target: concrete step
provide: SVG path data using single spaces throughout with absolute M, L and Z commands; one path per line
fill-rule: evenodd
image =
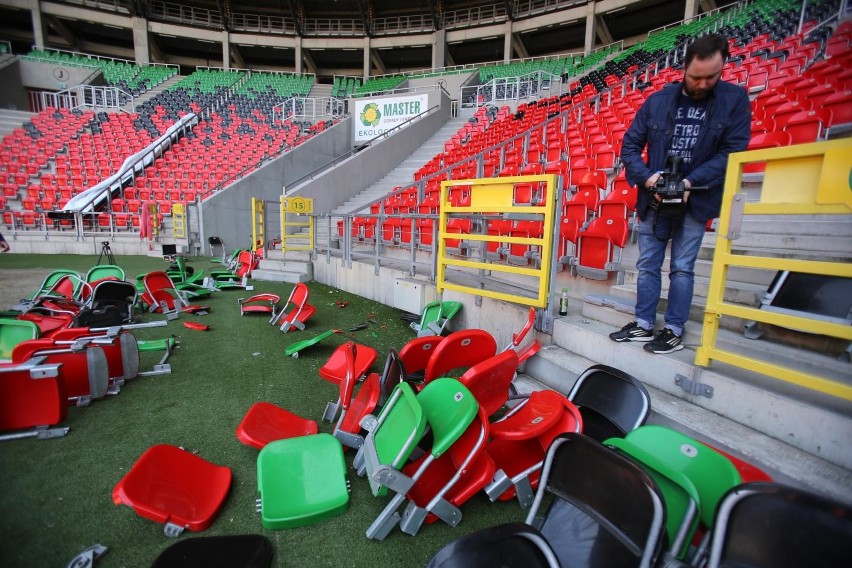
M 605 323 L 619 329 L 635 319 L 634 312 L 635 301 L 629 301 L 619 297 L 597 294 L 591 294 L 584 297 L 580 312 L 584 318 L 591 319 Z M 690 313 L 690 319 L 685 328 L 685 343 L 694 345 L 700 343 L 704 310 L 703 306 L 693 306 Z M 741 334 L 745 328 L 746 322 L 739 318 L 725 317 L 720 323 L 720 328 Z M 658 326 L 662 326 L 664 321 L 664 307 L 658 306 L 657 322 Z
M 145 92 L 134 98 L 134 105 L 138 107 L 138 106 L 165 91 L 170 87 L 184 79 L 185 76 L 177 74 L 169 78 Z
M 766 285 L 735 281 L 729 278 L 725 288 L 724 297 L 725 301 L 752 306 L 759 306 L 762 295 L 766 292 Z M 694 282 L 693 302 L 702 307 L 706 304 L 706 299 L 708 295 L 710 278 L 695 275 Z M 631 279 L 634 283 L 611 286 L 611 293 L 615 296 L 623 298 L 635 303 L 636 289 L 635 274 Z M 668 276 L 665 272 L 662 281 L 662 298 L 667 299 L 670 284 Z
M 648 384 L 644 384 L 651 400 L 651 413 L 646 423 L 667 426 L 759 466 L 776 481 L 817 491 L 848 502 L 850 498 L 849 484 L 852 476 L 848 470 L 754 429 L 711 411 L 685 402 L 682 397 L 671 394 Z M 581 373 L 596 362 L 554 345 L 545 348 L 527 362 L 525 372 L 514 380 L 519 392 L 526 393 L 547 388 L 567 394 Z
M 580 372 L 593 361 L 628 371 L 649 387 L 668 395 L 672 407 L 688 407 L 704 417 L 694 422 L 695 429 L 707 434 L 725 420 L 750 429 L 769 437 L 744 454 L 755 453 L 762 447 L 775 448 L 756 462 L 772 463 L 792 477 L 802 479 L 797 468 L 812 469 L 818 459 L 827 462 L 832 473 L 825 489 L 833 494 L 849 493 L 852 464 L 852 453 L 848 452 L 848 438 L 852 433 L 852 404 L 810 392 L 807 397 L 795 385 L 714 363 L 708 368 L 696 368 L 693 362 L 695 353 L 689 348 L 667 355 L 656 355 L 645 352 L 640 344 L 611 342 L 606 335 L 617 328 L 575 312 L 554 321 L 553 343 L 527 363 L 526 374 L 561 392 L 567 392 Z M 699 381 L 712 389 L 712 398 L 686 392 L 677 382 L 678 375 Z M 779 444 L 794 446 L 778 455 L 810 453 L 804 461 L 772 457 Z M 728 441 L 735 448 L 751 443 L 751 437 L 732 438 Z
M 277 258 L 267 258 L 260 261 L 258 268 L 252 271 L 252 279 L 263 281 L 281 281 L 289 283 L 306 282 L 313 279 L 313 264 L 308 251 L 288 251 L 283 259 Z
M 30 112 L 7 109 L 0 109 L 0 136 L 5 136 L 12 133 L 14 129 L 22 126 L 32 118 L 36 114 Z

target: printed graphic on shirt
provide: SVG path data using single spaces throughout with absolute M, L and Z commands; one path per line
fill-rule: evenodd
M 693 151 L 705 122 L 707 110 L 707 100 L 695 100 L 682 96 L 675 119 L 675 125 L 669 154 L 683 158 L 684 165 L 688 170 L 693 156 Z

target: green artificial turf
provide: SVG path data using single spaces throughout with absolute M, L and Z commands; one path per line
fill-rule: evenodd
M 332 432 L 332 424 L 319 421 L 327 402 L 337 398 L 337 387 L 319 377 L 317 372 L 336 346 L 349 339 L 375 348 L 380 355 L 372 370 L 380 372 L 389 348 L 399 348 L 415 336 L 397 310 L 317 283 L 309 283 L 310 301 L 318 310 L 304 331 L 285 334 L 268 324 L 266 315 L 240 316 L 237 299 L 262 292 L 279 294 L 283 305 L 293 285 L 253 281 L 254 291 L 224 291 L 197 302 L 211 307 L 209 316 L 184 315 L 164 327 L 134 331 L 139 340 L 176 336 L 180 345 L 169 358 L 172 374 L 134 379 L 125 384 L 120 393 L 83 408 L 70 408 L 66 425 L 72 430 L 63 438 L 41 441 L 31 438 L 0 443 L 0 511 L 0 567 L 61 567 L 82 550 L 98 542 L 110 549 L 95 568 L 149 566 L 159 553 L 178 540 L 163 536 L 163 526 L 138 516 L 131 508 L 112 503 L 113 487 L 147 448 L 162 443 L 180 446 L 213 463 L 230 467 L 234 477 L 227 500 L 210 528 L 197 534 L 186 530 L 180 538 L 257 533 L 269 537 L 275 550 L 274 566 L 423 566 L 442 545 L 467 532 L 504 522 L 523 520 L 526 514 L 514 501 L 490 503 L 482 492 L 462 507 L 463 521 L 454 529 L 443 524 L 425 525 L 415 538 L 395 530 L 383 543 L 366 539 L 364 532 L 390 498 L 373 498 L 366 481 L 349 469 L 351 492 L 348 510 L 340 516 L 303 528 L 265 531 L 255 510 L 257 450 L 239 443 L 234 431 L 248 408 L 257 401 L 268 401 L 320 423 L 320 432 Z M 40 269 L 70 268 L 85 273 L 98 256 L 0 255 L 0 271 L 19 268 Z M 367 322 L 367 329 L 335 335 L 301 353 L 298 359 L 284 356 L 284 347 L 332 328 L 346 329 Z M 166 267 L 160 258 L 122 257 L 115 259 L 133 281 L 137 274 Z M 142 370 L 150 370 L 162 356 L 161 352 L 142 353 Z M 205 258 L 191 262 L 197 271 L 223 267 Z M 183 328 L 183 321 L 199 321 L 211 326 L 207 332 Z M 138 319 L 150 321 L 163 316 L 145 314 Z M 345 460 L 350 467 L 354 452 L 347 451 Z M 348 301 L 346 308 L 337 308 L 337 301 Z

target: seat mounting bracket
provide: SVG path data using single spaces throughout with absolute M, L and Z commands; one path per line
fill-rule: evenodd
M 698 378 L 692 379 L 680 374 L 675 374 L 675 384 L 681 387 L 686 393 L 704 396 L 708 398 L 713 398 L 714 390 L 712 386 L 705 384 L 699 382 Z

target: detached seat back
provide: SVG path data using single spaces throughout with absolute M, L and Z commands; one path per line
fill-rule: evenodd
M 471 392 L 457 380 L 449 378 L 440 378 L 429 383 L 415 397 L 407 383 L 400 383 L 379 416 L 361 448 L 364 458 L 365 471 L 374 494 L 378 496 L 390 489 L 396 494 L 367 530 L 368 538 L 383 540 L 399 522 L 401 517 L 397 510 L 406 499 L 407 492 L 426 472 L 434 462 L 447 452 L 465 432 L 478 414 L 478 405 Z M 409 476 L 404 473 L 403 469 L 414 448 L 422 438 L 428 426 L 432 437 L 431 448 Z M 452 518 L 461 516 L 447 511 L 447 519 L 452 525 Z M 398 424 L 408 427 L 397 428 Z
M 56 332 L 50 336 L 57 344 L 90 344 L 101 348 L 106 356 L 108 368 L 108 374 L 111 384 L 115 383 L 119 386 L 128 380 L 135 378 L 139 375 L 140 365 L 139 344 L 135 336 L 129 331 L 122 331 L 118 328 L 102 328 L 94 329 L 69 327 Z
M 60 279 L 66 276 L 76 277 L 75 283 L 81 278 L 76 271 L 65 269 L 58 269 L 49 273 L 44 279 L 41 284 L 28 298 L 33 301 L 46 294 L 51 290 Z
M 7 432 L 34 429 L 28 432 L 4 435 L 0 435 L 0 440 L 32 436 L 38 436 L 44 438 L 60 436 L 67 432 L 67 428 L 49 429 L 65 420 L 68 412 L 67 395 L 60 365 L 56 364 L 46 364 L 33 361 L 23 364 L 0 364 L 0 431 Z
M 269 529 L 291 528 L 308 525 L 343 513 L 348 506 L 349 496 L 346 478 L 346 467 L 340 442 L 329 434 L 321 433 L 314 435 L 297 437 L 271 442 L 260 451 L 257 462 L 258 489 L 260 496 L 259 510 L 264 528 Z
M 522 508 L 527 508 L 532 504 L 535 490 L 539 483 L 547 449 L 557 436 L 570 432 L 579 433 L 583 432 L 583 422 L 579 409 L 560 393 L 548 390 L 534 391 L 530 396 L 514 407 L 503 418 L 491 424 L 491 437 L 487 450 L 495 462 L 496 470 L 493 480 L 486 488 L 486 492 L 492 501 L 516 498 Z
M 149 311 L 159 313 L 178 311 L 180 308 L 188 306 L 188 302 L 186 302 L 175 287 L 174 283 L 165 271 L 153 271 L 144 275 L 142 280 L 145 291 L 141 298 L 144 303 L 149 306 Z
M 90 284 L 94 284 L 98 281 L 105 279 L 122 280 L 126 280 L 126 275 L 124 270 L 119 265 L 107 264 L 105 265 L 96 265 L 89 269 L 85 277 L 85 281 Z
M 230 468 L 214 464 L 190 452 L 168 444 L 159 444 L 147 449 L 113 489 L 113 500 L 116 505 L 127 505 L 134 509 L 137 514 L 152 521 L 165 524 L 164 533 L 170 537 L 180 535 L 184 529 L 199 531 L 207 529 L 213 522 L 227 495 L 231 484 L 232 474 Z
M 496 341 L 491 334 L 484 330 L 478 329 L 467 329 L 455 332 L 447 336 L 439 343 L 430 357 L 424 373 L 424 379 L 426 383 L 443 376 L 450 370 L 458 368 L 469 368 L 495 355 L 497 351 Z
M 431 568 L 446 568 L 499 565 L 520 568 L 539 566 L 570 568 L 614 567 L 651 568 L 658 560 L 664 525 L 665 511 L 655 483 L 640 467 L 597 442 L 581 434 L 569 433 L 555 438 L 547 453 L 540 486 L 525 523 L 512 523 L 484 529 L 470 534 L 450 543 L 436 553 L 427 566 Z M 541 510 L 546 496 L 552 497 L 546 511 Z
M 251 406 L 236 429 L 236 436 L 240 442 L 246 445 L 261 449 L 271 442 L 278 440 L 294 437 L 312 435 L 318 433 L 318 427 L 315 421 L 302 418 L 274 404 L 263 401 L 259 401 Z
M 580 374 L 567 397 L 578 407 L 583 419 L 584 428 L 583 433 L 600 442 L 612 437 L 623 437 L 629 432 L 644 424 L 650 414 L 651 408 L 650 396 L 642 383 L 632 376 L 618 369 L 605 365 L 593 365 Z
M 699 518 L 700 498 L 693 482 L 682 472 L 671 466 L 667 461 L 667 453 L 675 449 L 642 448 L 623 438 L 613 438 L 605 441 L 605 445 L 612 447 L 632 459 L 650 475 L 658 485 L 666 507 L 666 529 L 668 540 L 668 549 L 671 556 L 679 560 L 684 560 L 698 525 Z
M 437 336 L 442 335 L 450 321 L 462 308 L 462 303 L 454 301 L 435 301 L 425 305 L 420 322 L 413 322 L 410 324 L 412 329 L 416 331 L 419 337 L 436 335 Z
M 25 320 L 9 318 L 0 318 L 0 361 L 11 361 L 13 349 L 21 342 L 39 338 L 40 332 L 38 325 L 33 322 Z
M 280 330 L 286 333 L 297 329 L 304 330 L 307 320 L 316 313 L 316 308 L 308 303 L 310 293 L 308 288 L 305 284 L 300 282 L 295 285 L 285 306 L 271 321 L 271 325 L 278 325 Z
M 32 359 L 37 359 L 48 364 L 57 364 L 62 366 L 68 404 L 79 406 L 88 406 L 92 401 L 103 398 L 109 392 L 109 366 L 103 348 L 86 343 L 76 343 L 69 345 L 58 344 L 55 339 L 39 339 L 23 342 L 16 346 L 12 354 L 12 363 L 23 364 Z
M 845 566 L 852 557 L 852 508 L 845 504 L 803 490 L 769 482 L 756 482 L 741 485 L 727 493 L 720 504 L 713 530 L 712 548 L 707 566 L 711 568 L 734 566 L 744 568 L 790 568 L 802 566 Z
M 239 298 L 238 301 L 241 316 L 257 313 L 264 314 L 270 314 L 270 321 L 274 320 L 276 316 L 277 304 L 281 299 L 277 294 L 265 293 L 260 293 L 247 298 Z

